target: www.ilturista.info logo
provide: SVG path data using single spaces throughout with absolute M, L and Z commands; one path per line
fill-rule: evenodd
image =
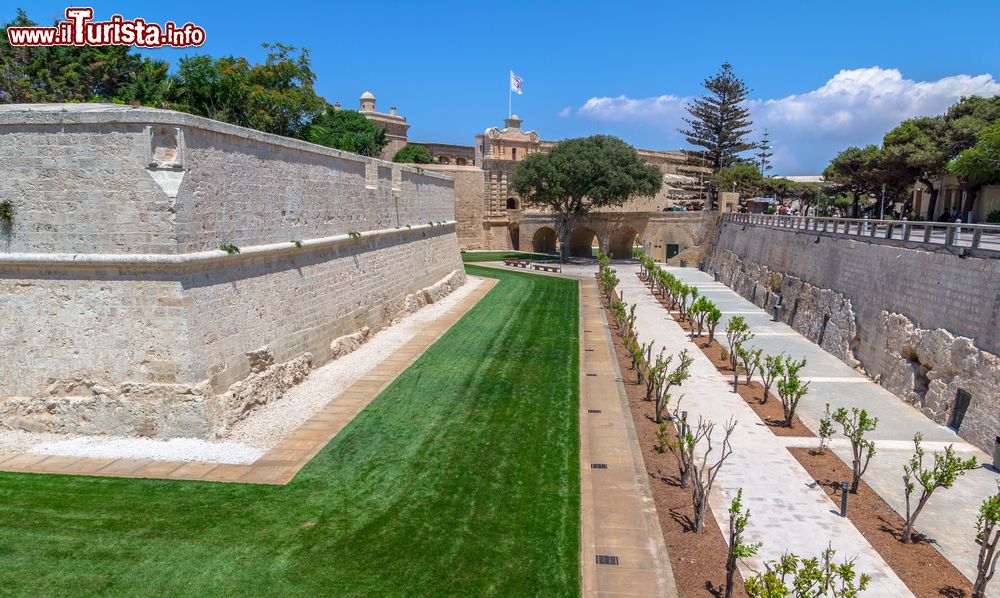
M 169 21 L 163 25 L 148 23 L 142 19 L 125 20 L 121 15 L 115 14 L 107 21 L 93 22 L 93 9 L 88 7 L 70 7 L 65 10 L 66 21 L 58 22 L 54 27 L 8 27 L 7 32 L 11 46 L 48 46 L 71 45 L 79 46 L 130 45 L 147 48 L 169 47 L 200 47 L 205 41 L 205 29 L 189 22 L 180 27 Z

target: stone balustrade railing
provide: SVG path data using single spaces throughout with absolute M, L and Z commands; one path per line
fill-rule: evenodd
M 723 222 L 809 232 L 824 233 L 830 235 L 865 238 L 876 240 L 963 248 L 1000 253 L 1000 224 L 974 224 L 895 220 L 857 219 L 765 214 L 740 214 L 728 213 L 723 215 Z

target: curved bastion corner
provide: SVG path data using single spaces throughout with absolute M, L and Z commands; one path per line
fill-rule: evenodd
M 11 202 L 12 216 L 0 229 L 0 425 L 25 430 L 70 433 L 212 438 L 221 434 L 256 406 L 273 399 L 341 351 L 343 337 L 378 329 L 461 285 L 465 280 L 455 230 L 452 178 L 172 111 L 97 104 L 0 106 L 0 202 Z

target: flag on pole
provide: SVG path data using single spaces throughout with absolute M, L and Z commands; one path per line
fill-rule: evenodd
M 510 73 L 510 89 L 511 91 L 520 95 L 522 94 L 523 79 L 517 75 L 511 70 Z

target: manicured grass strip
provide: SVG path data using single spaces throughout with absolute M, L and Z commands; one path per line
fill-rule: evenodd
M 502 279 L 500 283 L 377 398 L 285 487 L 24 474 L 0 474 L 0 585 L 5 595 L 204 595 L 473 596 L 579 596 L 578 335 L 577 283 L 563 279 L 469 267 L 469 273 Z
M 540 261 L 548 261 L 560 259 L 558 255 L 543 254 L 526 252 L 512 251 L 485 251 L 481 252 L 462 252 L 462 259 L 466 263 L 501 261 L 508 258 L 525 259 Z

